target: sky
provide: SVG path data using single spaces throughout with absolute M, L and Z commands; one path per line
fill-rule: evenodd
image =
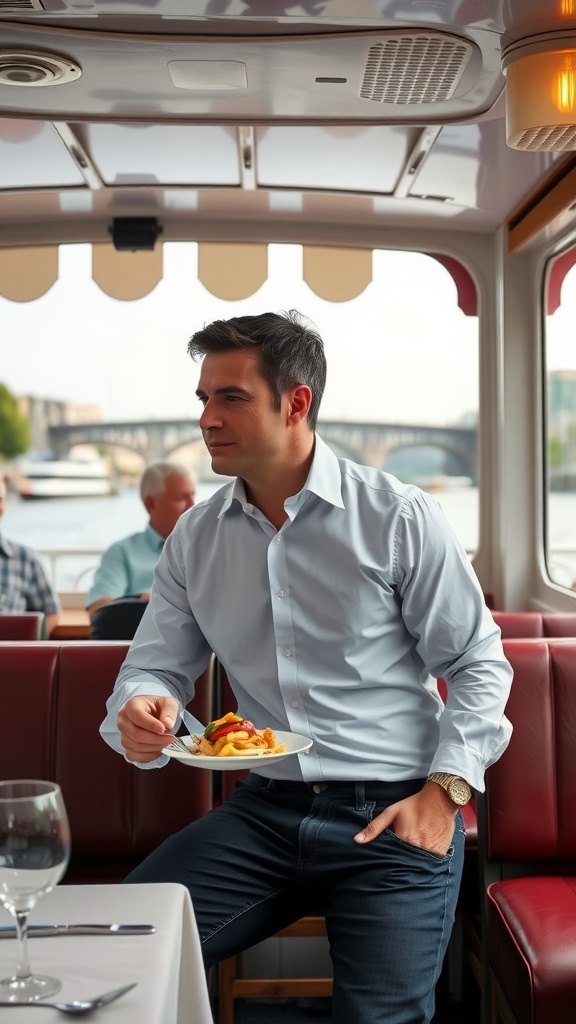
M 457 305 L 455 284 L 445 269 L 431 257 L 410 253 L 374 252 L 372 282 L 356 300 L 332 304 L 318 297 L 302 279 L 302 251 L 299 245 L 269 245 L 269 278 L 248 300 L 229 302 L 214 297 L 197 279 L 197 249 L 194 243 L 164 244 L 164 279 L 147 297 L 132 303 L 108 298 L 91 279 L 91 246 L 60 246 L 60 279 L 43 298 L 29 303 L 16 303 L 0 297 L 0 380 L 17 395 L 30 395 L 98 405 L 106 421 L 197 417 L 201 411 L 195 392 L 200 367 L 187 357 L 187 341 L 193 332 L 214 319 L 295 308 L 312 320 L 324 338 L 328 363 L 328 382 L 319 418 L 327 420 L 453 424 L 478 407 L 478 320 L 464 315 Z

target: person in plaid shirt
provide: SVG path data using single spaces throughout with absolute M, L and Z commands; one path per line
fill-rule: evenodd
M 60 605 L 57 597 L 36 554 L 29 548 L 6 539 L 0 531 L 0 614 L 7 612 L 40 611 L 46 615 L 46 632 L 49 637 L 57 622 Z M 4 479 L 0 476 L 0 520 L 4 512 L 6 499 L 6 484 Z

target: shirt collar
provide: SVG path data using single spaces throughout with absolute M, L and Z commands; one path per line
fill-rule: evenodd
M 315 444 L 313 458 L 308 477 L 300 494 L 300 500 L 304 497 L 306 492 L 313 493 L 323 500 L 339 508 L 344 508 L 340 467 L 336 456 L 321 438 L 315 433 Z M 243 480 L 237 477 L 234 481 L 219 513 L 219 518 L 229 510 L 235 499 L 244 507 L 247 502 L 245 486 Z
M 146 527 L 144 532 L 148 535 L 148 540 L 151 542 L 152 546 L 156 548 L 160 551 L 162 550 L 165 540 L 149 523 Z
M 340 466 L 337 457 L 322 439 L 316 433 L 315 438 L 315 446 L 313 459 L 308 478 L 304 486 L 304 490 L 308 490 L 323 500 L 339 508 L 345 508 L 342 496 L 342 482 Z

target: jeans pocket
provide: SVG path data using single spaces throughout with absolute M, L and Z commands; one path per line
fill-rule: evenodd
M 439 863 L 446 863 L 452 860 L 454 853 L 454 845 L 452 842 L 445 855 L 439 854 L 435 852 L 416 845 L 398 836 L 390 828 L 386 828 L 384 833 L 391 839 L 407 850 L 413 852 L 418 856 L 422 856 L 433 860 Z

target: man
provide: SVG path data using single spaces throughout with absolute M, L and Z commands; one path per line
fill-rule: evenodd
M 109 743 L 143 768 L 165 764 L 161 751 L 212 649 L 226 669 L 242 714 L 256 724 L 312 737 L 311 751 L 267 766 L 264 759 L 227 802 L 161 845 L 127 881 L 180 881 L 192 894 L 207 967 L 257 942 L 316 907 L 325 913 L 334 969 L 333 1024 L 428 1024 L 434 1012 L 434 990 L 450 934 L 462 867 L 464 836 L 459 809 L 474 788 L 482 790 L 484 769 L 504 751 L 512 729 L 503 714 L 512 674 L 473 570 L 435 500 L 385 473 L 336 457 L 314 431 L 326 373 L 322 340 L 295 312 L 218 321 L 192 336 L 188 352 L 203 357 L 197 394 L 204 409 L 199 422 L 216 472 L 237 478 L 179 521 L 160 558 L 151 600 L 109 702 L 102 733 Z M 448 681 L 447 708 L 439 702 L 435 677 Z
M 97 609 L 120 597 L 135 596 L 148 600 L 156 565 L 166 539 L 172 531 L 180 515 L 195 504 L 195 485 L 191 473 L 181 464 L 164 461 L 156 461 L 148 465 L 142 475 L 140 483 L 140 495 L 150 519 L 145 529 L 113 543 L 104 553 L 87 596 L 86 604 L 91 623 Z
M 0 532 L 0 613 L 9 612 L 40 611 L 45 614 L 46 634 L 49 638 L 57 623 L 60 606 L 58 598 L 49 581 L 38 557 L 31 549 L 4 538 Z M 0 520 L 4 514 L 7 490 L 4 478 L 0 476 Z

